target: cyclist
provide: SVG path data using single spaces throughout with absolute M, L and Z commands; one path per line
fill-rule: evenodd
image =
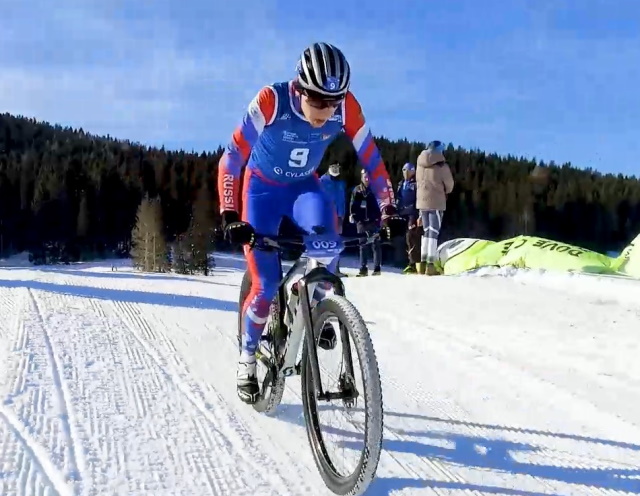
M 331 44 L 320 42 L 307 47 L 300 56 L 293 79 L 263 87 L 251 101 L 220 161 L 218 172 L 218 187 L 222 225 L 226 237 L 232 244 L 244 244 L 244 251 L 252 281 L 250 291 L 241 309 L 244 326 L 241 352 L 237 370 L 237 394 L 243 402 L 252 403 L 256 401 L 259 390 L 256 374 L 256 350 L 281 277 L 277 253 L 252 249 L 256 233 L 276 235 L 282 218 L 286 216 L 305 232 L 322 234 L 325 238 L 338 240 L 335 206 L 322 187 L 316 171 L 329 144 L 343 131 L 351 139 L 360 160 L 368 174 L 382 214 L 382 235 L 394 237 L 404 233 L 403 220 L 396 213 L 392 186 L 384 163 L 363 115 L 360 104 L 349 90 L 351 73 L 349 64 L 341 50 Z M 330 349 L 335 345 L 335 333 L 329 325 L 321 337 L 321 346 Z M 245 165 L 242 192 L 242 211 L 240 215 L 240 190 L 241 171 Z M 335 273 L 338 255 L 327 267 Z

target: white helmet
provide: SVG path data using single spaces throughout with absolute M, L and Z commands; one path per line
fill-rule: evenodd
M 307 47 L 301 55 L 297 65 L 298 76 L 297 81 L 301 90 L 312 97 L 322 99 L 343 99 L 350 88 L 350 67 L 342 51 L 331 44 L 320 42 Z

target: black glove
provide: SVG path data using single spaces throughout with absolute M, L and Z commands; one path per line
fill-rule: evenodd
M 383 241 L 404 235 L 407 229 L 407 220 L 401 216 L 398 215 L 396 208 L 392 205 L 386 205 L 382 210 L 382 218 L 380 235 Z
M 246 222 L 240 220 L 238 213 L 234 211 L 224 211 L 222 214 L 222 226 L 225 237 L 231 244 L 247 244 L 253 247 L 255 243 L 255 231 L 252 225 Z

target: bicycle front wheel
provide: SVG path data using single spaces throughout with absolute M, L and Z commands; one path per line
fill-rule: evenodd
M 330 457 L 322 431 L 323 427 L 319 419 L 317 391 L 315 386 L 307 347 L 308 339 L 304 340 L 302 360 L 301 382 L 302 398 L 307 433 L 316 465 L 327 487 L 335 494 L 355 496 L 363 494 L 375 476 L 381 452 L 383 432 L 383 404 L 381 383 L 376 355 L 365 322 L 353 304 L 342 296 L 332 295 L 319 302 L 313 311 L 312 319 L 314 328 L 314 336 L 319 337 L 324 324 L 329 319 L 337 319 L 342 333 L 346 331 L 349 341 L 355 349 L 359 364 L 363 385 L 363 391 L 358 391 L 358 395 L 364 398 L 364 445 L 360 453 L 354 470 L 350 473 L 339 473 Z M 341 337 L 337 336 L 340 343 Z

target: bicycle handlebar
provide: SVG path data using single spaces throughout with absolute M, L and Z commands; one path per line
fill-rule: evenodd
M 305 238 L 313 238 L 314 234 L 296 236 L 292 237 L 256 233 L 255 236 L 256 241 L 254 247 L 259 248 L 264 248 L 285 249 L 288 247 L 300 248 L 306 246 Z M 365 232 L 354 236 L 340 236 L 339 239 L 343 242 L 345 246 L 351 243 L 365 244 L 369 244 L 380 238 L 380 232 L 369 233 Z

